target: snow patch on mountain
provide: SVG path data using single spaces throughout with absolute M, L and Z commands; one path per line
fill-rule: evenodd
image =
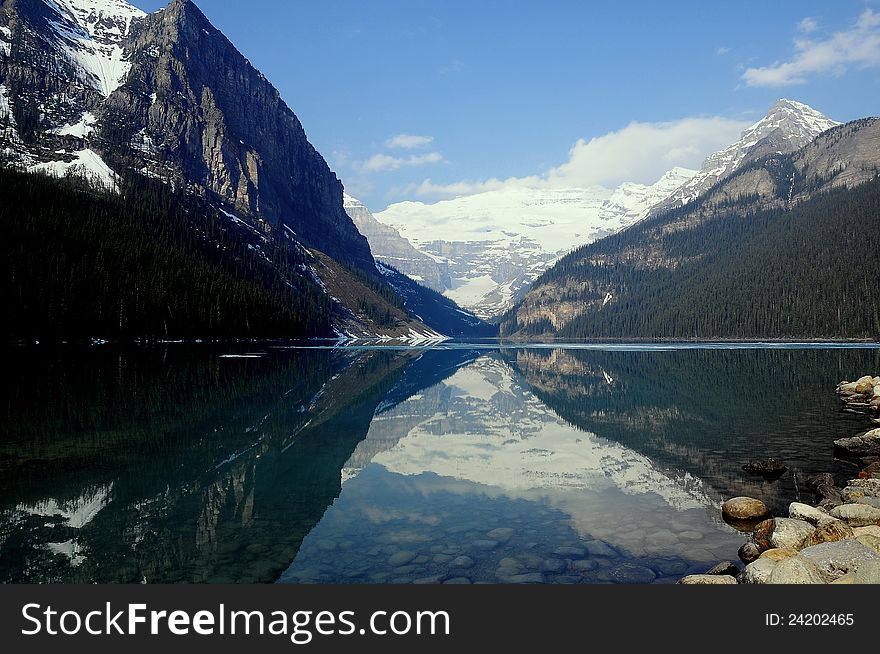
M 27 169 L 31 172 L 42 172 L 51 176 L 62 178 L 69 175 L 75 175 L 84 177 L 90 181 L 98 183 L 109 190 L 117 191 L 117 176 L 97 153 L 89 149 L 85 149 L 71 154 L 74 158 L 70 161 L 55 161 L 45 162 L 33 165 Z
M 55 11 L 57 19 L 50 19 L 50 24 L 58 36 L 60 49 L 78 70 L 82 81 L 107 97 L 122 84 L 131 67 L 119 42 L 130 32 L 133 19 L 144 17 L 146 13 L 122 0 L 44 0 L 45 4 Z
M 11 49 L 11 43 L 12 36 L 10 28 L 4 26 L 0 26 L 0 55 L 9 56 Z
M 15 120 L 11 108 L 7 94 L 7 89 L 4 84 L 0 84 L 0 121 L 4 122 L 13 127 L 15 126 Z
M 90 135 L 94 130 L 94 126 L 98 120 L 92 112 L 85 112 L 78 122 L 60 127 L 52 130 L 55 134 L 63 136 L 71 136 L 79 138 L 84 138 Z

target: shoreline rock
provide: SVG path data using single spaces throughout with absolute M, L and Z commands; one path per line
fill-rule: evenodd
M 788 516 L 772 516 L 762 500 L 748 497 L 734 497 L 722 503 L 722 516 L 728 524 L 743 531 L 751 531 L 750 539 L 738 550 L 739 559 L 747 565 L 741 572 L 730 562 L 719 563 L 704 574 L 687 575 L 677 582 L 684 585 L 721 584 L 880 584 L 880 427 L 849 438 L 833 440 L 834 452 L 861 461 L 863 469 L 839 489 L 832 474 L 822 473 L 808 479 L 807 483 L 820 499 L 817 506 L 793 501 L 788 508 Z M 869 414 L 880 413 L 880 376 L 864 376 L 853 382 L 843 381 L 835 388 L 845 411 Z M 786 468 L 772 459 L 757 459 L 742 467 L 749 473 L 764 474 Z

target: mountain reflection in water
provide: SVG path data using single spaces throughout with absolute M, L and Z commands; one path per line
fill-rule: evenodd
M 717 508 L 724 497 L 750 493 L 777 508 L 805 495 L 803 477 L 815 472 L 852 470 L 831 457 L 830 439 L 859 430 L 860 418 L 839 413 L 832 390 L 837 380 L 878 368 L 878 349 L 741 349 L 624 350 L 453 346 L 428 349 L 311 349 L 266 347 L 256 351 L 179 345 L 153 349 L 43 352 L 19 347 L 6 353 L 15 390 L 8 396 L 0 454 L 0 582 L 389 582 L 438 581 L 629 582 L 669 581 L 733 555 L 742 538 L 721 522 Z M 774 483 L 745 475 L 740 466 L 759 453 L 784 460 L 792 470 Z

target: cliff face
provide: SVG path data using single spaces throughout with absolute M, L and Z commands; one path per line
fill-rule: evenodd
M 367 238 L 376 259 L 391 265 L 418 282 L 437 292 L 441 293 L 451 285 L 447 261 L 440 262 L 414 248 L 394 227 L 378 222 L 368 208 L 358 200 L 346 194 L 344 198 L 344 208 L 360 232 Z
M 216 196 L 219 201 L 247 215 L 262 218 L 272 229 L 290 228 L 305 244 L 365 270 L 373 269 L 368 242 L 358 232 L 342 207 L 342 184 L 307 139 L 303 127 L 277 91 L 188 0 L 176 0 L 163 11 L 148 16 L 136 25 L 127 44 L 131 50 L 132 69 L 128 83 L 112 94 L 107 103 L 108 118 L 118 114 L 130 117 L 125 135 L 149 171 L 159 175 L 170 161 L 185 181 L 197 191 Z M 111 121 L 106 121 L 103 136 L 109 141 L 119 138 Z
M 4 0 L 0 13 L 0 117 L 5 157 L 27 167 L 39 165 L 61 172 L 85 158 L 78 154 L 90 149 L 114 172 L 128 167 L 147 175 L 167 179 L 209 199 L 267 233 L 285 230 L 305 245 L 375 275 L 370 248 L 343 209 L 343 186 L 308 140 L 301 124 L 268 80 L 247 61 L 190 0 L 173 0 L 166 9 L 147 15 L 121 0 Z

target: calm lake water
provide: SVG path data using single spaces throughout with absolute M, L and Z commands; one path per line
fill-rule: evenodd
M 834 459 L 831 440 L 867 429 L 866 418 L 840 412 L 833 390 L 837 381 L 880 370 L 878 347 L 787 346 L 783 347 L 519 346 L 449 344 L 432 348 L 304 348 L 173 345 L 140 349 L 90 348 L 78 350 L 6 349 L 7 376 L 11 380 L 0 439 L 0 582 L 173 582 L 400 583 L 425 582 L 665 583 L 734 557 L 744 537 L 720 521 L 721 501 L 740 493 L 759 497 L 777 510 L 796 499 L 812 500 L 804 478 L 826 470 L 845 478 L 856 466 Z M 790 470 L 775 482 L 749 476 L 740 467 L 754 456 L 771 456 L 785 462 Z

